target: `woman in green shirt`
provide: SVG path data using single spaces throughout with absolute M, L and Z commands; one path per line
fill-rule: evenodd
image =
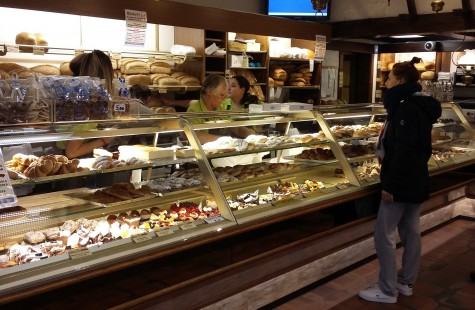
M 231 110 L 238 110 L 236 111 L 248 109 L 250 104 L 261 104 L 257 97 L 249 93 L 250 88 L 250 84 L 248 80 L 243 76 L 233 76 L 229 81 L 228 92 L 228 97 L 225 101 L 229 105 L 231 105 Z

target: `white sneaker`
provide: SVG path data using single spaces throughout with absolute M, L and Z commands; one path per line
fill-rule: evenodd
M 397 297 L 387 295 L 381 291 L 377 284 L 375 284 L 367 289 L 359 292 L 359 296 L 364 299 L 369 301 L 385 303 L 396 303 L 397 301 Z
M 412 296 L 413 294 L 412 284 L 402 284 L 398 282 L 397 285 L 397 289 L 399 292 L 400 293 L 405 296 Z

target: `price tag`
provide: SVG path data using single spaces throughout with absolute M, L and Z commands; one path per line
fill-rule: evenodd
M 33 47 L 33 55 L 44 55 L 45 53 L 45 49 L 42 47 Z
M 340 189 L 340 190 L 348 188 L 348 185 L 344 184 L 339 184 L 341 185 L 337 185 L 336 188 Z
M 159 93 L 167 93 L 167 89 L 165 88 L 159 88 Z
M 15 45 L 7 45 L 7 51 L 10 52 L 15 53 L 19 53 L 19 46 Z
M 116 60 L 120 60 L 121 58 L 121 52 L 111 52 L 111 59 Z
M 336 191 L 338 189 L 335 187 L 325 187 L 327 188 L 323 188 L 321 189 L 322 193 L 331 193 Z
M 116 112 L 125 112 L 126 110 L 126 104 L 124 103 L 117 103 L 113 105 L 113 111 Z
M 148 234 L 146 233 L 136 236 L 135 235 L 132 239 L 135 243 L 139 243 L 150 240 L 153 238 Z
M 221 216 L 217 215 L 219 216 L 214 216 L 209 218 L 205 218 L 204 221 L 209 224 L 215 223 L 218 222 L 226 220 Z
M 92 255 L 92 252 L 87 248 L 81 248 L 79 249 L 75 249 L 68 252 L 70 253 L 68 253 L 71 259 L 77 259 L 85 257 Z
M 197 227 L 194 223 L 186 223 L 188 224 L 184 224 L 180 226 L 180 230 L 181 229 L 185 231 L 186 230 L 193 229 Z
M 174 59 L 173 55 L 166 55 L 166 61 L 173 62 L 174 60 Z
M 375 177 L 368 177 L 364 179 L 366 180 L 365 181 L 369 182 L 367 183 L 372 183 L 377 181 L 379 180 Z
M 80 55 L 78 54 L 83 54 L 85 52 L 84 49 L 75 49 L 74 52 L 75 56 Z
M 174 231 L 172 229 L 166 228 L 162 228 L 164 229 L 161 229 L 157 231 L 156 230 L 156 235 L 159 237 L 161 237 L 169 235 L 174 234 Z

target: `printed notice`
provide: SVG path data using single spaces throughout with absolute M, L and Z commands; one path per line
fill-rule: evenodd
M 70 250 L 68 253 L 71 259 L 77 259 L 85 257 L 92 255 L 92 252 L 87 248 L 82 248 L 78 249 Z
M 136 243 L 140 243 L 146 241 L 153 239 L 152 238 L 149 234 L 145 233 L 144 234 L 138 235 L 133 237 L 132 240 Z
M 125 45 L 127 46 L 144 47 L 145 43 L 147 22 L 147 17 L 146 12 L 141 11 L 129 10 L 125 10 L 126 26 L 126 32 Z
M 326 51 L 326 36 L 318 35 L 316 35 L 315 49 L 315 53 L 314 60 L 317 61 L 321 62 L 324 59 Z
M 0 209 L 4 208 L 8 208 L 17 206 L 18 201 L 11 184 L 7 169 L 6 168 L 3 157 L 3 154 L 0 148 Z

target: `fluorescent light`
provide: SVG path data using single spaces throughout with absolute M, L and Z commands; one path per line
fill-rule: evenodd
M 395 36 L 391 36 L 389 37 L 399 39 L 414 38 L 420 38 L 425 36 L 419 35 L 397 35 Z

